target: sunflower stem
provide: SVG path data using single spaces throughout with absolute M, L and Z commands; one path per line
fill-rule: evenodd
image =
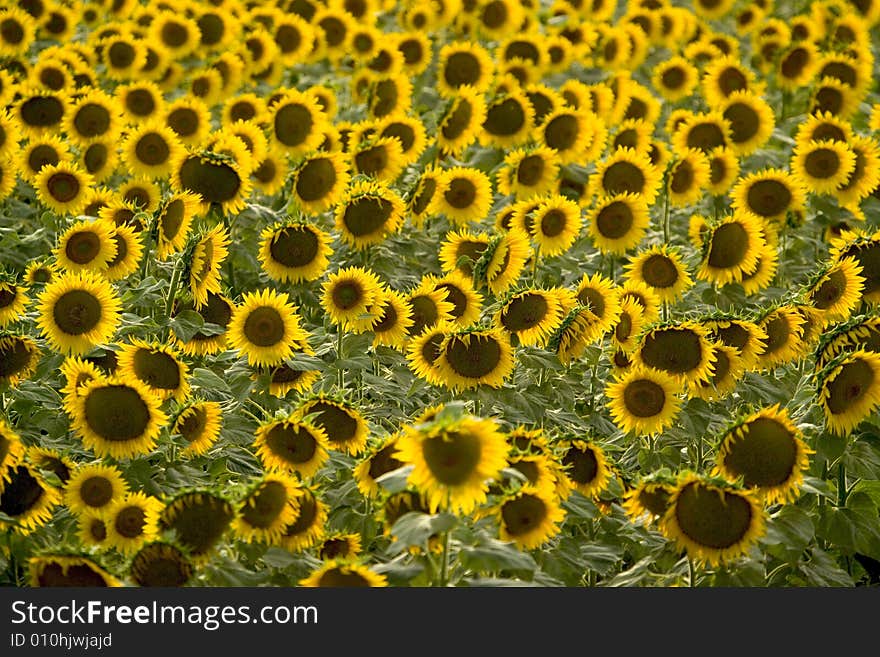
M 694 562 L 692 558 L 688 555 L 689 577 L 689 588 L 696 588 L 696 570 Z
M 180 259 L 176 259 L 174 265 L 170 281 L 169 288 L 165 303 L 164 314 L 166 321 L 170 323 L 175 298 L 181 277 L 181 272 Z M 169 336 L 170 324 L 166 323 L 162 333 L 163 340 L 167 340 Z
M 537 285 L 537 274 L 538 266 L 540 258 L 540 245 L 536 245 L 534 251 L 533 263 L 532 272 L 532 277 L 533 285 Z
M 664 186 L 664 196 L 663 219 L 663 223 L 662 227 L 663 231 L 663 238 L 664 244 L 669 244 L 670 224 L 670 215 L 669 192 L 669 179 L 668 168 L 667 172 L 664 176 L 663 182 Z
M 446 587 L 448 583 L 449 555 L 450 539 L 450 531 L 445 531 L 443 539 L 443 549 L 439 579 L 439 587 Z
M 842 461 L 838 464 L 837 483 L 837 506 L 840 508 L 845 507 L 848 494 L 846 483 L 846 471 L 844 463 Z
M 344 389 L 344 372 L 339 361 L 341 361 L 343 356 L 343 330 L 341 324 L 338 329 L 337 338 L 337 344 L 336 344 L 338 376 L 337 384 L 340 391 Z
M 158 219 L 154 218 L 150 224 L 145 237 L 143 247 L 144 247 L 142 259 L 140 265 L 140 276 L 141 280 L 146 279 L 148 272 L 152 246 L 155 239 L 154 234 L 158 229 Z

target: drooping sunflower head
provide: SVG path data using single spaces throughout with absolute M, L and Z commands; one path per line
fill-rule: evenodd
M 19 383 L 32 375 L 40 358 L 40 351 L 36 343 L 27 335 L 9 334 L 0 336 L 0 386 L 16 387 Z
M 61 502 L 61 493 L 55 488 L 49 485 L 41 473 L 34 466 L 20 461 L 17 465 L 10 465 L 8 472 L 0 478 L 0 511 L 13 521 L 0 521 L 0 528 L 5 532 L 14 532 L 26 535 L 50 521 L 55 508 Z
M 320 567 L 314 571 L 306 578 L 300 580 L 299 585 L 306 587 L 384 587 L 388 585 L 386 577 L 372 570 L 368 567 L 349 560 L 340 560 L 334 559 L 326 562 Z
M 323 538 L 329 509 L 316 490 L 306 487 L 301 487 L 296 498 L 297 514 L 295 518 L 284 530 L 281 540 L 281 545 L 286 549 L 294 553 L 302 551 L 314 546 Z
M 366 446 L 369 432 L 366 420 L 358 410 L 350 403 L 346 401 L 332 399 L 324 395 L 303 402 L 296 410 L 295 415 L 302 418 L 313 416 L 310 423 L 323 431 L 331 448 L 355 456 L 361 454 Z
M 815 282 L 809 285 L 805 295 L 807 304 L 820 312 L 820 324 L 824 326 L 833 323 L 847 320 L 851 314 L 861 302 L 865 279 L 861 275 L 862 268 L 854 257 L 846 257 L 831 263 L 827 266 Z
M 804 317 L 792 305 L 781 305 L 767 311 L 760 320 L 758 324 L 767 336 L 762 349 L 757 352 L 758 366 L 762 369 L 771 369 L 798 359 L 803 355 L 803 341 Z
M 708 479 L 692 473 L 686 473 L 681 476 L 669 501 L 669 506 L 660 523 L 661 532 L 697 561 L 714 566 L 726 563 L 746 554 L 765 531 L 765 516 L 754 492 L 720 480 Z
M 825 418 L 826 425 L 831 432 L 838 435 L 847 435 L 857 428 L 859 424 L 880 406 L 880 354 L 862 349 L 849 354 L 844 353 L 837 357 L 817 375 L 817 396 Z
M 670 500 L 675 489 L 675 483 L 674 478 L 655 474 L 656 475 L 644 478 L 634 487 L 627 491 L 623 505 L 629 517 L 633 522 L 645 520 L 650 523 L 655 522 L 664 516 L 669 506 Z
M 479 418 L 462 413 L 441 411 L 433 421 L 405 427 L 397 443 L 398 447 L 395 457 L 403 462 L 414 466 L 409 480 L 426 498 L 431 509 L 435 511 L 440 508 L 453 512 L 469 513 L 479 504 L 486 500 L 488 481 L 499 476 L 501 469 L 507 465 L 508 444 L 493 420 Z
M 357 533 L 340 533 L 325 537 L 318 549 L 318 557 L 324 560 L 333 559 L 352 559 L 357 557 L 362 552 L 361 539 L 361 535 Z
M 129 567 L 129 573 L 132 581 L 140 587 L 180 587 L 185 585 L 191 578 L 194 573 L 193 565 L 188 555 L 179 547 L 166 541 L 159 540 L 144 543 L 134 556 Z
M 288 475 L 277 473 L 264 474 L 258 481 L 251 485 L 240 502 L 237 515 L 233 523 L 233 528 L 238 537 L 248 542 L 258 542 L 273 544 L 278 542 L 285 527 L 295 520 L 299 510 L 297 504 L 299 485 L 297 481 Z
M 196 310 L 200 310 L 207 302 L 209 293 L 219 294 L 221 290 L 221 267 L 229 252 L 228 247 L 231 241 L 227 228 L 221 224 L 217 225 L 202 233 L 196 240 L 192 252 L 192 258 L 189 268 L 188 282 Z
M 757 265 L 761 245 L 765 242 L 760 229 L 760 219 L 750 213 L 741 211 L 725 218 L 715 225 L 706 228 L 702 238 L 703 257 L 696 274 L 698 278 L 720 286 L 735 282 L 741 282 L 746 273 L 754 271 Z
M 227 332 L 235 307 L 232 301 L 222 294 L 208 293 L 206 303 L 196 310 L 193 302 L 185 301 L 176 306 L 174 314 L 190 311 L 195 312 L 201 316 L 206 326 L 184 340 L 178 337 L 178 344 L 182 351 L 190 355 L 214 354 L 223 350 L 227 343 Z
M 381 488 L 378 479 L 382 476 L 399 468 L 405 464 L 395 457 L 398 435 L 394 434 L 375 444 L 362 458 L 354 470 L 353 475 L 359 489 L 364 496 L 375 497 L 379 495 Z
M 175 532 L 179 545 L 187 550 L 196 563 L 209 559 L 212 552 L 225 535 L 235 517 L 235 508 L 230 501 L 218 494 L 205 490 L 183 491 L 167 502 L 159 517 L 159 531 L 171 530 Z
M 756 489 L 768 504 L 789 502 L 796 498 L 804 473 L 808 468 L 811 451 L 804 442 L 802 433 L 790 419 L 787 411 L 776 405 L 761 410 L 748 416 L 727 430 L 721 440 L 717 453 L 716 472 L 734 483 L 741 478 L 745 487 Z
M 28 561 L 29 583 L 31 587 L 122 587 L 122 582 L 89 557 L 80 555 L 54 554 L 43 554 L 31 557 Z
M 582 440 L 570 440 L 562 443 L 559 461 L 571 487 L 588 497 L 596 497 L 608 486 L 611 474 L 611 469 L 604 452 L 598 444 Z

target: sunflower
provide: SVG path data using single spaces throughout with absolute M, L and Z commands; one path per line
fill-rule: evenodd
M 411 117 L 402 112 L 398 112 L 382 117 L 377 126 L 377 133 L 380 138 L 396 138 L 401 144 L 403 161 L 406 166 L 417 162 L 427 146 L 426 130 L 424 125 L 418 117 Z
M 229 338 L 231 345 L 244 354 L 250 365 L 260 367 L 277 365 L 293 354 L 294 341 L 307 340 L 308 334 L 301 328 L 297 307 L 290 303 L 287 293 L 280 293 L 267 289 L 256 292 L 249 292 L 244 294 L 242 302 L 233 312 L 229 326 Z
M 47 135 L 39 138 L 31 137 L 20 153 L 16 154 L 20 164 L 20 176 L 32 184 L 36 183 L 37 178 L 44 167 L 57 165 L 63 162 L 69 164 L 73 158 L 68 145 L 63 142 L 58 135 Z M 15 138 L 10 134 L 8 138 Z
M 560 290 L 529 289 L 509 296 L 495 316 L 495 323 L 512 336 L 516 336 L 519 344 L 543 346 L 547 344 L 552 334 L 560 325 L 563 319 L 565 308 Z
M 607 136 L 607 131 L 604 121 L 594 113 L 587 110 L 574 110 L 567 108 L 561 108 L 546 115 L 541 123 L 535 130 L 533 140 L 555 151 L 562 165 L 583 161 L 591 161 L 596 159 L 604 147 Z
M 380 292 L 380 297 L 376 304 L 375 314 L 378 318 L 371 327 L 375 336 L 373 346 L 383 345 L 393 348 L 402 349 L 405 345 L 414 322 L 413 317 L 413 309 L 405 295 L 395 290 L 385 289 Z
M 183 146 L 179 141 L 174 131 L 166 125 L 162 124 L 157 118 L 140 124 L 129 131 L 121 146 L 125 161 L 128 167 L 134 174 L 155 179 L 167 177 L 171 172 L 172 164 L 183 155 Z
M 4 327 L 19 319 L 23 314 L 29 301 L 28 295 L 25 287 L 14 282 L 10 281 L 0 281 L 0 327 Z
M 406 354 L 410 369 L 417 375 L 432 385 L 441 386 L 445 380 L 440 366 L 441 346 L 446 339 L 455 330 L 453 325 L 446 323 L 441 323 L 426 329 L 420 334 L 411 339 L 406 346 Z
M 565 519 L 565 512 L 554 497 L 532 486 L 524 486 L 519 490 L 506 496 L 494 509 L 499 527 L 499 538 L 504 541 L 510 541 L 520 549 L 528 550 L 537 548 L 546 543 L 560 532 L 559 524 Z
M 124 117 L 129 124 L 133 124 L 159 117 L 165 112 L 165 100 L 161 90 L 157 84 L 149 81 L 127 83 L 116 87 L 114 92 L 115 98 L 123 111 Z
M 130 576 L 134 584 L 141 587 L 182 587 L 190 580 L 193 574 L 193 567 L 187 554 L 174 544 L 159 540 L 144 543 L 134 556 L 129 567 Z
M 605 392 L 610 412 L 615 423 L 622 431 L 636 433 L 640 435 L 652 435 L 661 432 L 673 424 L 678 413 L 681 401 L 678 395 L 682 389 L 681 383 L 665 372 L 642 366 L 634 366 L 620 374 L 613 382 L 607 385 Z
M 704 97 L 710 107 L 719 107 L 732 94 L 738 91 L 758 92 L 762 91 L 761 86 L 757 82 L 755 74 L 752 70 L 740 62 L 738 56 L 732 55 L 727 55 L 716 59 L 708 64 L 704 69 L 701 84 Z
M 805 472 L 809 466 L 809 454 L 813 453 L 803 441 L 803 434 L 791 421 L 786 410 L 777 405 L 763 409 L 746 417 L 727 430 L 719 445 L 715 469 L 715 473 L 733 482 L 741 479 L 746 488 L 755 488 L 767 504 L 792 502 L 796 499 Z
M 601 197 L 590 212 L 587 222 L 588 229 L 594 245 L 601 251 L 610 253 L 623 254 L 639 244 L 647 232 L 650 221 L 646 199 L 639 194 L 622 193 L 610 196 Z
M 200 204 L 199 196 L 188 192 L 173 193 L 163 200 L 157 212 L 157 243 L 156 256 L 163 260 L 175 253 L 182 251 L 190 232 L 193 220 Z
M 144 249 L 140 233 L 135 231 L 134 226 L 124 225 L 113 226 L 112 238 L 115 245 L 115 255 L 107 264 L 107 269 L 102 272 L 108 281 L 112 282 L 124 279 L 139 268 L 142 258 Z
M 545 196 L 533 214 L 529 232 L 543 255 L 553 256 L 565 253 L 573 244 L 581 231 L 581 210 L 577 203 L 560 195 Z
M 290 156 L 302 156 L 318 148 L 323 138 L 322 133 L 326 118 L 314 97 L 304 93 L 289 89 L 269 109 L 270 133 L 273 143 Z
M 295 416 L 301 418 L 312 416 L 310 424 L 324 432 L 329 447 L 356 457 L 365 449 L 369 432 L 366 421 L 363 417 L 350 403 L 320 396 L 306 401 L 296 409 Z
M 689 148 L 677 155 L 673 161 L 668 174 L 668 196 L 670 204 L 674 206 L 686 206 L 699 202 L 708 186 L 711 175 L 709 161 L 702 151 L 693 148 Z
M 693 286 L 693 282 L 677 249 L 665 245 L 656 245 L 641 251 L 630 260 L 626 267 L 626 278 L 640 281 L 647 285 L 663 303 L 674 303 L 680 299 L 685 292 Z
M 366 566 L 350 560 L 333 559 L 322 563 L 320 567 L 312 571 L 309 576 L 299 581 L 299 586 L 308 587 L 387 587 L 388 583 L 385 575 L 377 573 Z
M 286 419 L 272 420 L 263 424 L 256 430 L 254 445 L 258 457 L 265 468 L 271 471 L 290 471 L 298 473 L 301 478 L 306 479 L 314 476 L 327 461 L 329 457 L 329 442 L 325 431 L 313 423 L 299 420 L 299 416 L 294 415 Z
M 181 303 L 175 308 L 175 315 L 182 312 L 191 311 L 195 312 L 201 316 L 205 324 L 210 326 L 211 330 L 199 330 L 185 341 L 178 338 L 178 343 L 182 351 L 189 355 L 217 354 L 226 348 L 228 327 L 235 308 L 233 302 L 222 294 L 208 293 L 206 304 L 196 310 L 192 302 Z
M 772 134 L 774 127 L 774 115 L 773 110 L 767 102 L 758 94 L 748 91 L 737 91 L 730 94 L 718 108 L 723 117 L 729 124 L 730 130 L 729 147 L 739 156 L 746 156 L 753 153 L 767 142 Z
M 31 465 L 21 463 L 9 467 L 9 472 L 3 475 L 5 482 L 0 491 L 0 512 L 12 520 L 0 520 L 0 528 L 5 533 L 12 531 L 26 535 L 49 522 L 56 506 L 61 502 L 61 494 L 56 488 L 49 486 L 42 475 Z
M 661 301 L 653 289 L 643 282 L 634 278 L 629 278 L 620 286 L 620 294 L 621 302 L 629 299 L 635 302 L 640 308 L 644 324 L 651 324 L 657 321 L 660 317 Z
M 559 458 L 559 462 L 569 485 L 586 497 L 595 498 L 609 485 L 611 470 L 603 450 L 596 444 L 582 440 L 571 440 L 562 443 L 562 452 Z
M 636 353 L 639 362 L 645 366 L 662 371 L 686 384 L 690 384 L 708 378 L 714 359 L 714 353 L 705 328 L 698 323 L 689 322 L 653 327 L 641 336 L 640 345 Z
M 708 330 L 709 339 L 724 346 L 733 348 L 741 360 L 744 368 L 751 369 L 756 366 L 759 360 L 759 356 L 764 350 L 768 337 L 766 331 L 754 322 L 733 317 L 706 320 L 701 322 Z
M 482 94 L 469 85 L 463 85 L 456 90 L 438 124 L 437 133 L 437 145 L 445 152 L 455 156 L 461 156 L 465 151 L 477 138 L 478 132 L 486 119 L 487 108 Z
M 17 124 L 26 135 L 33 138 L 40 138 L 49 134 L 58 132 L 63 125 L 65 118 L 69 111 L 67 96 L 64 92 L 56 92 L 40 89 L 24 87 L 20 89 L 20 96 L 14 105 L 14 116 L 17 120 Z
M 345 195 L 337 207 L 335 213 L 336 226 L 345 241 L 358 250 L 381 242 L 390 234 L 397 232 L 401 226 L 404 214 L 404 203 L 394 190 L 379 182 L 367 180 L 356 182 L 348 188 Z
M 38 24 L 36 20 L 27 11 L 15 6 L 8 6 L 0 10 L 0 56 L 6 57 L 15 57 L 26 54 L 35 40 Z
M 395 457 L 403 462 L 414 466 L 409 478 L 410 483 L 426 496 L 429 507 L 434 512 L 441 508 L 450 512 L 469 513 L 478 505 L 486 500 L 489 480 L 497 478 L 507 463 L 508 446 L 504 435 L 493 420 L 463 415 L 452 418 L 439 416 L 430 422 L 405 427 L 397 443 L 398 447 Z
M 715 566 L 727 563 L 746 554 L 751 547 L 765 532 L 765 517 L 755 492 L 718 480 L 705 478 L 693 473 L 682 474 L 669 500 L 669 506 L 660 523 L 661 532 L 697 561 Z
M 846 183 L 854 169 L 856 160 L 854 152 L 844 144 L 831 140 L 811 141 L 806 144 L 802 142 L 796 145 L 791 162 L 791 167 L 793 174 L 801 185 L 810 191 L 817 194 L 832 194 L 842 185 Z
M 439 51 L 438 60 L 437 88 L 441 95 L 449 97 L 453 96 L 459 88 L 465 85 L 469 86 L 479 93 L 486 92 L 491 83 L 494 70 L 493 61 L 490 53 L 482 46 L 473 42 L 452 42 L 443 46 Z
M 152 540 L 157 537 L 159 516 L 163 509 L 163 503 L 156 498 L 148 496 L 141 492 L 130 493 L 110 506 L 106 514 L 107 544 L 125 554 L 130 554 L 137 551 L 145 542 Z
M 189 284 L 196 310 L 200 309 L 207 303 L 209 293 L 220 294 L 220 288 L 221 276 L 220 267 L 228 255 L 228 248 L 230 241 L 228 230 L 221 224 L 217 225 L 203 233 L 198 239 L 193 249 L 191 264 L 189 268 Z
M 109 340 L 116 331 L 121 307 L 117 295 L 107 282 L 91 271 L 61 274 L 57 280 L 47 285 L 39 297 L 40 307 L 38 325 L 54 350 L 66 353 L 84 354 L 96 345 Z
M 805 319 L 792 305 L 781 305 L 766 312 L 757 324 L 767 335 L 764 348 L 758 354 L 758 364 L 761 369 L 770 369 L 792 362 L 800 357 L 803 351 L 802 339 Z
M 435 196 L 435 204 L 434 209 L 436 213 L 445 215 L 454 224 L 463 225 L 480 220 L 488 216 L 492 200 L 491 183 L 488 177 L 481 171 L 475 168 L 458 166 L 442 171 L 440 185 L 443 191 Z
M 315 225 L 304 223 L 283 223 L 265 228 L 261 236 L 260 259 L 263 268 L 270 277 L 281 282 L 297 282 L 317 279 L 327 269 L 328 257 L 332 252 L 329 235 Z
M 752 295 L 769 286 L 773 279 L 777 271 L 779 254 L 775 245 L 764 241 L 761 245 L 755 269 L 744 274 L 741 283 L 744 291 L 746 295 Z
M 747 212 L 738 212 L 723 219 L 713 227 L 707 227 L 703 239 L 703 258 L 696 273 L 697 278 L 720 286 L 741 281 L 746 273 L 755 270 L 764 240 L 760 228 L 760 219 Z
M 278 473 L 270 473 L 263 476 L 251 486 L 239 504 L 238 512 L 233 523 L 233 529 L 239 538 L 247 542 L 259 542 L 269 544 L 277 544 L 285 528 L 295 520 L 298 514 L 297 500 L 299 489 L 299 483 L 289 476 Z
M 651 79 L 654 87 L 667 101 L 674 102 L 682 100 L 691 95 L 698 82 L 699 74 L 698 69 L 688 60 L 680 56 L 673 56 L 654 68 Z
M 21 463 L 25 453 L 25 448 L 17 432 L 8 423 L 5 419 L 0 418 L 0 494 L 10 478 L 16 467 Z
M 374 272 L 360 267 L 352 266 L 340 270 L 330 275 L 323 285 L 322 306 L 336 324 L 357 331 L 368 330 L 376 319 L 372 314 L 372 310 L 383 286 Z
M 721 344 L 713 344 L 714 359 L 711 373 L 706 379 L 695 381 L 688 386 L 687 393 L 689 397 L 696 397 L 708 401 L 722 399 L 734 391 L 738 382 L 746 371 L 743 360 L 736 348 Z
M 99 271 L 106 270 L 109 264 L 116 256 L 117 247 L 113 235 L 116 228 L 107 220 L 99 219 L 97 220 L 81 220 L 69 226 L 58 239 L 58 243 L 54 250 L 53 254 L 58 265 L 68 272 L 74 272 L 86 270 Z
M 32 375 L 40 358 L 40 349 L 32 339 L 25 335 L 16 335 L 0 335 L 0 386 L 6 386 L 13 388 Z
M 780 88 L 790 91 L 795 91 L 808 85 L 814 78 L 820 62 L 820 50 L 816 43 L 809 40 L 801 40 L 792 44 L 782 52 L 778 60 L 776 81 Z
M 521 148 L 510 151 L 504 158 L 504 168 L 499 171 L 496 180 L 499 192 L 504 195 L 512 195 L 517 200 L 523 200 L 538 196 L 546 196 L 553 191 L 562 162 L 554 149 L 540 145 L 527 148 Z
M 805 294 L 807 303 L 821 312 L 820 324 L 823 326 L 847 320 L 861 301 L 865 280 L 861 275 L 862 268 L 854 258 L 848 257 L 834 262 L 827 267 L 819 279 L 809 287 Z
M 494 99 L 486 108 L 486 114 L 479 137 L 482 144 L 501 148 L 506 148 L 520 146 L 527 140 L 534 128 L 534 112 L 527 96 L 523 91 L 516 89 Z
M 601 197 L 618 197 L 619 195 L 630 194 L 641 196 L 647 204 L 652 204 L 659 190 L 661 179 L 660 174 L 651 163 L 646 154 L 637 152 L 627 148 L 619 148 L 609 157 L 598 163 L 596 172 L 590 177 L 590 185 L 593 193 Z
M 732 149 L 725 147 L 720 147 L 713 150 L 708 157 L 710 175 L 706 188 L 713 196 L 725 195 L 739 175 L 740 167 L 739 161 Z
M 823 412 L 828 430 L 837 435 L 847 435 L 856 429 L 861 422 L 875 412 L 880 404 L 880 354 L 860 349 L 837 358 L 818 375 L 818 400 Z
M 855 157 L 855 165 L 845 181 L 832 192 L 840 205 L 844 206 L 856 204 L 874 192 L 880 184 L 880 149 L 876 141 L 872 138 L 859 135 L 852 138 L 847 144 Z
M 60 161 L 58 165 L 47 165 L 42 168 L 36 178 L 35 183 L 38 198 L 43 205 L 60 215 L 70 214 L 75 215 L 80 214 L 88 200 L 88 193 L 93 183 L 92 177 L 74 164 Z
M 382 476 L 404 466 L 402 462 L 395 457 L 398 435 L 394 434 L 384 439 L 370 448 L 353 470 L 353 476 L 359 491 L 366 497 L 378 497 L 382 488 L 377 480 Z
M 332 535 L 325 537 L 318 549 L 318 557 L 323 560 L 336 559 L 342 559 L 342 560 L 355 558 L 362 551 L 361 540 L 361 535 L 357 533 L 336 533 Z
M 180 360 L 179 354 L 170 346 L 149 342 L 133 337 L 132 342 L 123 346 L 118 353 L 118 364 L 120 376 L 139 380 L 155 395 L 163 400 L 173 398 L 179 402 L 183 402 L 189 394 L 188 366 Z
M 497 389 L 511 373 L 514 366 L 513 351 L 509 337 L 499 328 L 477 329 L 448 334 L 439 347 L 439 354 L 436 363 L 442 382 L 447 386 L 454 389 L 463 389 L 476 387 L 483 383 Z
M 210 111 L 204 101 L 191 95 L 185 95 L 169 103 L 162 113 L 166 125 L 174 131 L 180 141 L 187 146 L 196 147 L 204 141 L 211 129 Z
M 495 239 L 475 270 L 475 279 L 481 282 L 485 280 L 486 285 L 491 293 L 497 296 L 502 295 L 516 283 L 520 276 L 530 255 L 527 235 L 518 229 L 511 229 Z
M 654 522 L 663 517 L 669 507 L 670 500 L 675 489 L 675 481 L 666 481 L 664 477 L 656 475 L 643 479 L 633 488 L 626 492 L 623 506 L 628 516 L 634 523 L 644 518 L 650 523 Z
M 337 152 L 316 154 L 312 155 L 303 161 L 295 170 L 293 175 L 292 190 L 296 199 L 301 207 L 310 214 L 319 214 L 336 205 L 347 186 L 350 179 L 347 159 L 344 153 Z
M 89 557 L 78 555 L 59 555 L 44 554 L 37 556 L 33 556 L 28 559 L 29 587 L 85 587 L 89 588 L 108 587 L 122 587 L 122 582 L 112 575 Z
M 443 271 L 448 273 L 457 272 L 469 277 L 474 277 L 474 266 L 486 255 L 490 245 L 490 238 L 484 234 L 475 234 L 465 230 L 449 231 L 439 251 L 439 258 Z
M 94 510 L 87 510 L 77 514 L 77 537 L 82 544 L 88 547 L 96 547 L 105 548 L 108 534 L 107 523 L 107 515 L 106 511 Z
M 453 323 L 464 328 L 477 322 L 480 318 L 483 296 L 475 290 L 472 280 L 459 271 L 455 270 L 446 274 L 441 278 L 431 278 L 432 283 L 437 291 L 446 292 L 446 301 L 452 304 L 453 308 L 449 312 Z
M 222 425 L 222 411 L 218 402 L 212 401 L 197 401 L 188 405 L 177 415 L 172 427 L 172 433 L 181 435 L 188 445 L 181 454 L 189 456 L 204 455 L 216 442 L 219 436 Z
M 297 553 L 312 547 L 323 539 L 328 512 L 328 508 L 316 491 L 307 487 L 300 487 L 295 501 L 298 511 L 294 520 L 284 528 L 283 534 L 280 540 L 282 546 L 290 552 Z
M 213 550 L 225 535 L 235 517 L 235 508 L 230 501 L 218 494 L 205 490 L 185 490 L 167 502 L 159 517 L 159 532 L 170 530 L 175 532 L 178 543 L 196 563 L 203 562 L 209 558 Z
M 647 152 L 650 148 L 652 141 L 652 137 L 654 130 L 654 126 L 643 119 L 628 119 L 619 125 L 610 143 L 609 149 L 613 151 L 619 148 L 629 148 L 638 152 Z
M 764 169 L 752 173 L 740 179 L 734 186 L 732 192 L 734 210 L 747 211 L 763 219 L 778 221 L 782 221 L 788 212 L 802 211 L 805 206 L 805 197 L 804 190 L 799 180 L 786 171 L 779 169 Z
M 454 305 L 446 299 L 447 292 L 436 287 L 434 277 L 425 277 L 418 285 L 406 294 L 406 302 L 412 322 L 406 333 L 411 337 L 420 335 L 424 330 L 437 324 L 451 321 Z

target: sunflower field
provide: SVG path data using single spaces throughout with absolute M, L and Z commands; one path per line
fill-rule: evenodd
M 870 0 L 1 0 L 0 22 L 0 583 L 9 586 L 351 586 L 854 587 L 880 584 L 880 91 L 874 86 L 880 1 Z

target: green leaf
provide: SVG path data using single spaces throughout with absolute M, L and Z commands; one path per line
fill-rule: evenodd
M 874 480 L 880 480 L 880 439 L 872 435 L 865 435 L 860 438 L 849 443 L 842 460 L 850 477 Z
M 399 553 L 412 546 L 426 547 L 429 538 L 450 530 L 457 524 L 457 519 L 453 514 L 443 513 L 434 515 L 417 512 L 408 512 L 396 521 L 391 529 L 391 534 L 399 540 L 390 546 L 391 553 Z
M 262 557 L 263 562 L 270 567 L 279 568 L 285 568 L 297 562 L 298 558 L 286 550 L 276 547 L 270 547 Z
M 610 574 L 622 559 L 624 554 L 624 549 L 621 545 L 601 544 L 597 542 L 583 544 L 580 549 L 580 556 L 584 567 L 597 573 L 604 576 Z
M 201 330 L 204 324 L 204 318 L 197 312 L 193 310 L 183 310 L 176 315 L 170 320 L 169 324 L 177 337 L 184 342 L 188 341 Z
M 475 545 L 462 547 L 458 553 L 458 560 L 465 569 L 477 572 L 523 571 L 534 572 L 538 568 L 537 564 L 530 554 L 520 551 L 512 544 L 489 538 Z
M 391 493 L 397 493 L 405 490 L 408 484 L 408 478 L 413 469 L 413 465 L 404 465 L 377 478 L 376 481 L 380 486 Z

